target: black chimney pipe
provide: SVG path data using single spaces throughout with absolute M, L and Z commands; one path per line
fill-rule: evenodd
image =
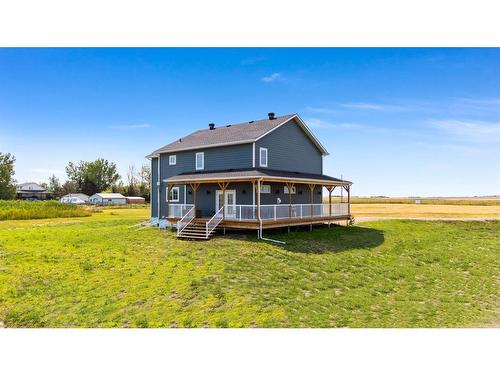
M 215 128 L 215 124 L 213 123 L 209 123 L 209 129 L 212 130 Z
M 273 120 L 276 119 L 275 114 L 274 112 L 269 112 L 268 114 L 269 120 Z

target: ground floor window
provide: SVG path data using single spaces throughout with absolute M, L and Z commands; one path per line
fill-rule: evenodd
M 269 194 L 271 191 L 271 185 L 261 185 L 261 189 L 260 189 L 262 194 Z
M 284 188 L 284 194 L 289 194 L 289 191 L 288 186 L 285 185 Z M 293 186 L 291 192 L 291 194 L 295 194 L 296 192 L 296 188 L 297 187 Z
M 178 202 L 179 200 L 179 187 L 174 187 L 170 189 L 170 192 L 169 201 L 174 202 Z

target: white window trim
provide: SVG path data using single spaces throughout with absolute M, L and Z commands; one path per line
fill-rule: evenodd
M 179 202 L 180 194 L 180 188 L 178 187 L 172 187 L 170 190 L 170 196 L 168 201 L 171 202 Z M 175 189 L 177 192 L 177 199 L 172 199 L 171 196 L 172 198 L 172 193 Z
M 284 188 L 284 194 L 288 195 L 289 194 L 288 190 L 288 186 L 285 185 Z M 291 194 L 293 194 L 291 195 L 296 194 L 296 186 L 293 186 L 292 189 L 292 190 Z
M 204 152 L 197 152 L 195 156 L 195 164 L 196 170 L 204 170 Z M 202 156 L 201 161 L 201 167 L 198 166 L 198 155 L 200 155 Z
M 267 184 L 263 184 L 260 186 L 261 194 L 270 194 L 271 192 L 271 185 Z M 268 191 L 263 191 L 264 187 L 268 188 Z
M 170 155 L 169 158 L 169 165 L 176 165 L 176 155 Z
M 262 167 L 268 167 L 268 149 L 266 148 L 260 147 L 259 150 L 259 166 Z M 265 163 L 263 163 L 262 153 L 265 149 L 265 155 L 266 155 L 265 159 Z

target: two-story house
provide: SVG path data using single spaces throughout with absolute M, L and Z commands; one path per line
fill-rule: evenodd
M 152 152 L 148 157 L 151 161 L 152 178 L 151 197 L 151 218 L 156 223 L 166 223 L 176 226 L 179 237 L 208 239 L 217 228 L 254 228 L 261 238 L 263 229 L 268 228 L 297 225 L 306 225 L 352 219 L 349 204 L 351 182 L 338 179 L 323 174 L 323 158 L 329 153 L 297 114 L 276 117 L 273 113 L 269 113 L 268 118 L 240 124 L 217 126 L 209 124 L 208 128 L 194 132 Z M 336 186 L 346 190 L 348 202 L 332 203 L 331 195 Z M 329 203 L 323 203 L 323 187 L 329 192 Z

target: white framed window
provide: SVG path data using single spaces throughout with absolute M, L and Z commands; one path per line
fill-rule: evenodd
M 195 162 L 196 160 L 196 170 L 203 170 L 204 168 L 204 152 L 200 152 L 196 153 Z
M 284 194 L 289 194 L 289 191 L 288 186 L 285 185 L 284 188 Z M 296 188 L 294 185 L 292 188 L 291 194 L 296 194 Z
M 179 187 L 174 187 L 170 189 L 170 194 L 169 201 L 172 202 L 178 202 L 179 200 Z
M 261 185 L 261 188 L 260 189 L 262 194 L 267 194 L 271 193 L 271 185 Z
M 170 155 L 169 158 L 169 165 L 176 165 L 176 155 Z
M 267 167 L 268 165 L 268 149 L 266 148 L 260 147 L 259 150 L 259 163 L 260 167 Z

